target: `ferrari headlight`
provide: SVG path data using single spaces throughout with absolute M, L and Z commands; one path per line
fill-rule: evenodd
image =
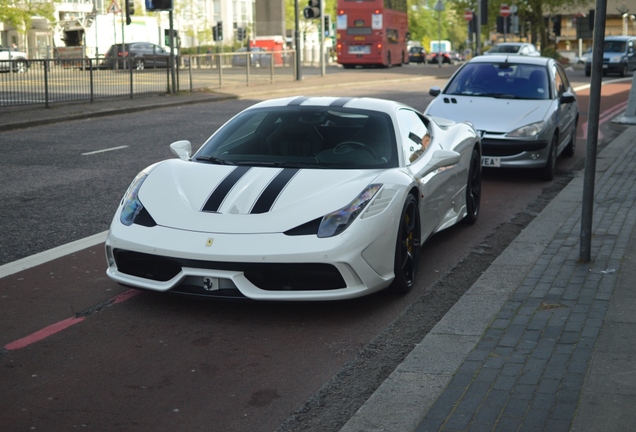
M 128 226 L 132 225 L 136 217 L 143 208 L 143 206 L 138 197 L 138 193 L 141 186 L 149 174 L 143 171 L 138 174 L 132 182 L 122 200 L 122 208 L 120 216 L 120 220 L 123 225 Z
M 382 184 L 371 184 L 357 197 L 350 203 L 346 206 L 323 217 L 317 234 L 319 238 L 325 238 L 334 236 L 343 232 L 356 218 L 363 210 L 381 188 Z
M 511 137 L 521 137 L 526 138 L 533 137 L 537 135 L 544 129 L 545 125 L 545 121 L 538 121 L 540 122 L 533 123 L 519 128 L 508 133 L 506 136 Z

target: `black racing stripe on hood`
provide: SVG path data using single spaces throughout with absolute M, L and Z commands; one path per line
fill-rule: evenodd
M 281 171 L 268 185 L 256 202 L 250 213 L 255 214 L 265 213 L 269 211 L 280 194 L 289 182 L 300 170 L 296 168 L 286 168 Z
M 342 97 L 337 99 L 328 106 L 335 107 L 343 107 L 349 102 L 357 98 L 347 97 Z
M 225 198 L 235 185 L 252 167 L 247 166 L 238 166 L 226 176 L 212 193 L 203 207 L 201 211 L 208 212 L 217 212 Z
M 305 101 L 309 99 L 308 97 L 304 97 L 300 96 L 302 97 L 298 97 L 288 103 L 288 106 L 298 106 L 305 102 Z

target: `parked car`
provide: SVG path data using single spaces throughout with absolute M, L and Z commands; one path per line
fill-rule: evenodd
M 626 76 L 628 72 L 632 72 L 636 70 L 636 54 L 634 48 L 636 40 L 636 36 L 608 36 L 604 39 L 603 62 L 603 74 L 616 73 L 622 76 Z M 590 54 L 586 60 L 585 67 L 585 75 L 589 77 L 591 75 L 592 55 Z
M 541 55 L 539 51 L 534 44 L 530 43 L 520 42 L 504 42 L 496 45 L 484 52 L 485 55 L 506 54 L 511 54 L 529 56 L 533 56 L 537 57 Z
M 423 64 L 426 63 L 426 54 L 427 54 L 424 48 L 418 46 L 414 46 L 409 49 L 409 63 L 419 63 Z
M 441 55 L 442 63 L 442 64 L 446 63 L 447 64 L 453 64 L 454 60 L 453 56 L 448 52 L 442 52 Z M 431 52 L 428 56 L 428 63 L 431 64 L 438 64 L 439 62 L 438 57 L 440 54 L 439 52 Z
M 401 103 L 381 99 L 326 97 L 292 97 L 263 101 L 239 113 L 218 129 L 193 155 L 190 141 L 177 141 L 169 147 L 178 158 L 156 163 L 141 171 L 132 182 L 115 214 L 106 240 L 107 276 L 121 284 L 143 289 L 196 296 L 266 300 L 311 301 L 350 299 L 391 287 L 396 292 L 406 293 L 415 285 L 421 244 L 435 233 L 463 221 L 469 224 L 476 222 L 480 208 L 481 185 L 480 140 L 471 124 L 431 119 Z
M 475 57 L 463 65 L 451 78 L 442 91 L 439 87 L 432 87 L 429 93 L 436 98 L 426 108 L 425 115 L 471 122 L 481 135 L 483 152 L 482 165 L 486 167 L 519 168 L 537 168 L 544 180 L 551 180 L 554 176 L 556 160 L 559 155 L 572 156 L 575 148 L 579 109 L 575 93 L 562 66 L 552 58 L 526 56 L 490 55 Z
M 11 71 L 17 73 L 22 73 L 26 72 L 29 68 L 29 63 L 27 54 L 18 50 L 7 47 L 0 46 L 0 72 L 7 72 Z
M 253 67 L 262 67 L 260 66 L 269 67 L 271 64 L 272 59 L 272 55 L 265 48 L 259 47 L 251 47 L 249 50 L 249 54 L 247 48 L 245 47 L 237 50 L 237 53 L 242 53 L 233 55 L 232 60 L 232 66 L 239 67 L 246 67 L 247 61 L 248 54 L 250 58 L 250 66 Z
M 112 45 L 106 53 L 102 65 L 103 68 L 112 69 L 116 68 L 121 69 L 125 67 L 125 60 L 130 59 L 133 68 L 139 71 L 150 68 L 165 68 L 169 66 L 170 52 L 155 44 L 148 42 L 131 42 L 133 43 L 119 44 Z
M 589 57 L 591 60 L 592 52 L 592 48 L 588 48 L 587 51 L 580 56 L 575 57 L 574 62 L 577 64 L 585 64 Z

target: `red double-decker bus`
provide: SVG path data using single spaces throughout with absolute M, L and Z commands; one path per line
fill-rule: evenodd
M 409 37 L 408 28 L 407 0 L 338 0 L 337 5 L 336 30 L 336 42 L 337 62 L 347 68 L 352 68 L 358 65 L 378 65 L 385 66 L 400 65 L 408 62 L 408 55 L 407 42 Z

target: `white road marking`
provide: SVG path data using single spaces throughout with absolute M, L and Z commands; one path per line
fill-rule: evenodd
M 83 153 L 80 155 L 90 155 L 102 153 L 112 151 L 123 149 L 129 147 L 126 145 L 122 146 L 120 146 L 111 148 L 94 151 L 90 152 Z
M 4 265 L 0 266 L 0 278 L 1 278 L 29 269 L 56 259 L 82 250 L 99 244 L 105 242 L 107 231 L 106 231 L 69 243 L 24 258 Z

